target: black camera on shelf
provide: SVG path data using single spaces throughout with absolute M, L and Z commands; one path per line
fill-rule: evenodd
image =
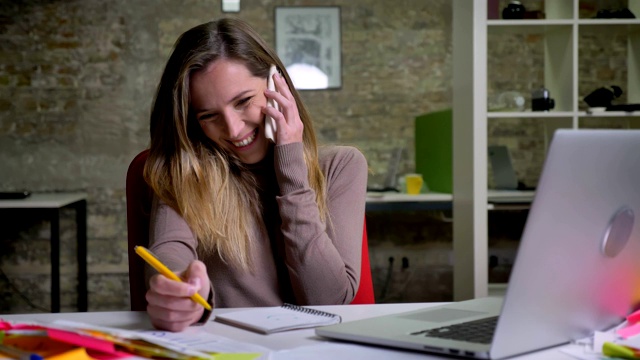
M 523 19 L 526 11 L 525 7 L 521 3 L 520 1 L 516 0 L 511 0 L 507 6 L 503 9 L 502 14 L 503 19 Z
M 549 111 L 555 107 L 555 103 L 554 99 L 550 97 L 549 91 L 545 88 L 541 88 L 532 91 L 532 111 Z

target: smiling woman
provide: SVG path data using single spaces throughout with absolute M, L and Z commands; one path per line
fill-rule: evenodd
M 149 277 L 146 299 L 151 320 L 156 327 L 177 331 L 207 318 L 208 313 L 189 299 L 196 292 L 217 307 L 276 306 L 286 302 L 301 305 L 343 304 L 352 302 L 359 285 L 367 175 L 366 159 L 357 149 L 344 146 L 318 147 L 311 119 L 280 59 L 248 24 L 236 19 L 222 19 L 194 27 L 180 36 L 167 63 L 158 88 L 151 116 L 151 144 L 144 177 L 154 192 L 150 230 L 150 250 L 185 282 L 176 282 L 158 274 Z M 272 117 L 276 124 L 275 143 L 265 137 L 265 115 Z M 272 64 L 280 71 L 273 75 L 274 90 L 266 89 Z M 270 99 L 278 106 L 266 106 Z

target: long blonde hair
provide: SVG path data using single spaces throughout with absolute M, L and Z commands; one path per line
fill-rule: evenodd
M 304 158 L 308 168 L 309 184 L 316 194 L 316 200 L 323 222 L 327 218 L 326 189 L 325 179 L 319 165 L 316 137 L 310 117 L 284 66 L 276 54 L 248 24 L 238 19 L 225 18 L 197 26 L 185 32 L 178 38 L 159 83 L 150 118 L 150 151 L 144 172 L 145 179 L 154 191 L 155 195 L 183 217 L 198 240 L 198 253 L 203 254 L 217 252 L 223 260 L 247 269 L 250 263 L 249 254 L 252 241 L 259 234 L 251 232 L 261 221 L 261 208 L 255 179 L 236 156 L 220 148 L 203 133 L 190 107 L 189 81 L 192 74 L 206 68 L 208 64 L 223 58 L 240 61 L 249 69 L 253 76 L 268 78 L 270 64 L 275 64 L 284 76 L 296 101 L 300 117 L 304 126 L 303 138 Z

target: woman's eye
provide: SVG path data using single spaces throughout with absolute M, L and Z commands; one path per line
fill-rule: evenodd
M 205 121 L 210 122 L 215 120 L 215 116 L 214 116 L 211 114 L 205 114 L 198 117 L 198 121 Z
M 250 103 L 251 97 L 248 97 L 241 99 L 237 102 L 236 107 L 239 108 L 245 107 Z

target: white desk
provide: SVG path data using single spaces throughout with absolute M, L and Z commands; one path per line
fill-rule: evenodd
M 77 238 L 78 292 L 77 305 L 78 311 L 87 311 L 88 307 L 87 278 L 87 266 L 86 201 L 87 195 L 83 193 L 35 193 L 24 199 L 12 199 L 0 200 L 0 210 L 5 209 L 13 211 L 25 211 L 43 214 L 50 222 L 50 236 L 51 249 L 50 253 L 51 267 L 51 312 L 60 312 L 60 210 L 67 207 L 74 208 L 76 213 Z
M 442 211 L 442 219 L 449 221 L 452 219 L 450 212 L 453 210 L 453 195 L 448 193 L 431 192 L 420 194 L 412 195 L 404 193 L 388 192 L 368 192 L 366 202 L 366 212 L 377 212 L 422 211 L 433 210 Z M 508 190 L 501 190 L 489 189 L 487 195 L 487 210 L 528 210 L 535 195 L 535 191 Z M 454 256 L 458 253 L 454 250 Z
M 452 202 L 453 198 L 452 194 L 432 192 L 421 194 L 412 195 L 404 193 L 386 192 L 368 192 L 366 200 L 366 211 L 398 211 L 402 210 L 406 211 L 419 210 L 450 210 L 452 207 Z
M 263 335 L 216 322 L 210 321 L 200 329 L 211 333 L 245 343 L 259 345 L 274 351 L 299 348 L 303 346 L 325 344 L 346 344 L 348 343 L 332 342 L 327 339 L 316 336 L 313 329 L 308 329 L 284 332 L 267 335 Z M 30 320 L 45 321 L 52 321 L 56 319 L 62 319 L 98 325 L 128 329 L 151 329 L 150 324 L 145 312 L 91 312 L 89 313 L 38 314 L 12 315 L 0 315 L 3 319 L 13 321 L 26 321 Z M 336 313 L 342 316 L 344 322 L 375 316 L 414 310 L 424 307 L 438 305 L 438 303 L 404 303 L 397 304 L 355 305 L 329 306 L 312 306 L 314 308 Z M 442 357 L 398 350 L 368 346 L 362 349 L 363 355 L 371 355 L 372 351 L 382 354 L 386 358 L 395 359 L 447 359 Z M 541 359 L 575 359 L 557 349 L 553 348 L 510 359 L 528 360 Z M 352 360 L 365 358 L 364 356 L 356 357 L 352 356 L 360 350 L 354 345 L 356 351 L 349 351 L 349 355 L 341 356 L 333 352 L 326 355 L 333 360 L 344 359 Z M 214 314 L 222 312 L 234 311 L 239 309 L 215 309 Z M 277 353 L 270 358 L 278 360 Z M 323 347 L 319 347 L 315 350 L 322 351 Z
M 387 192 L 375 193 L 377 192 L 368 192 L 366 202 L 366 211 L 397 211 L 402 210 L 406 211 L 421 210 L 452 210 L 453 195 L 448 193 L 431 192 L 422 194 L 412 195 L 403 193 Z M 517 208 L 528 207 L 534 197 L 535 191 L 505 190 L 488 190 L 487 196 L 488 210 L 508 209 Z

